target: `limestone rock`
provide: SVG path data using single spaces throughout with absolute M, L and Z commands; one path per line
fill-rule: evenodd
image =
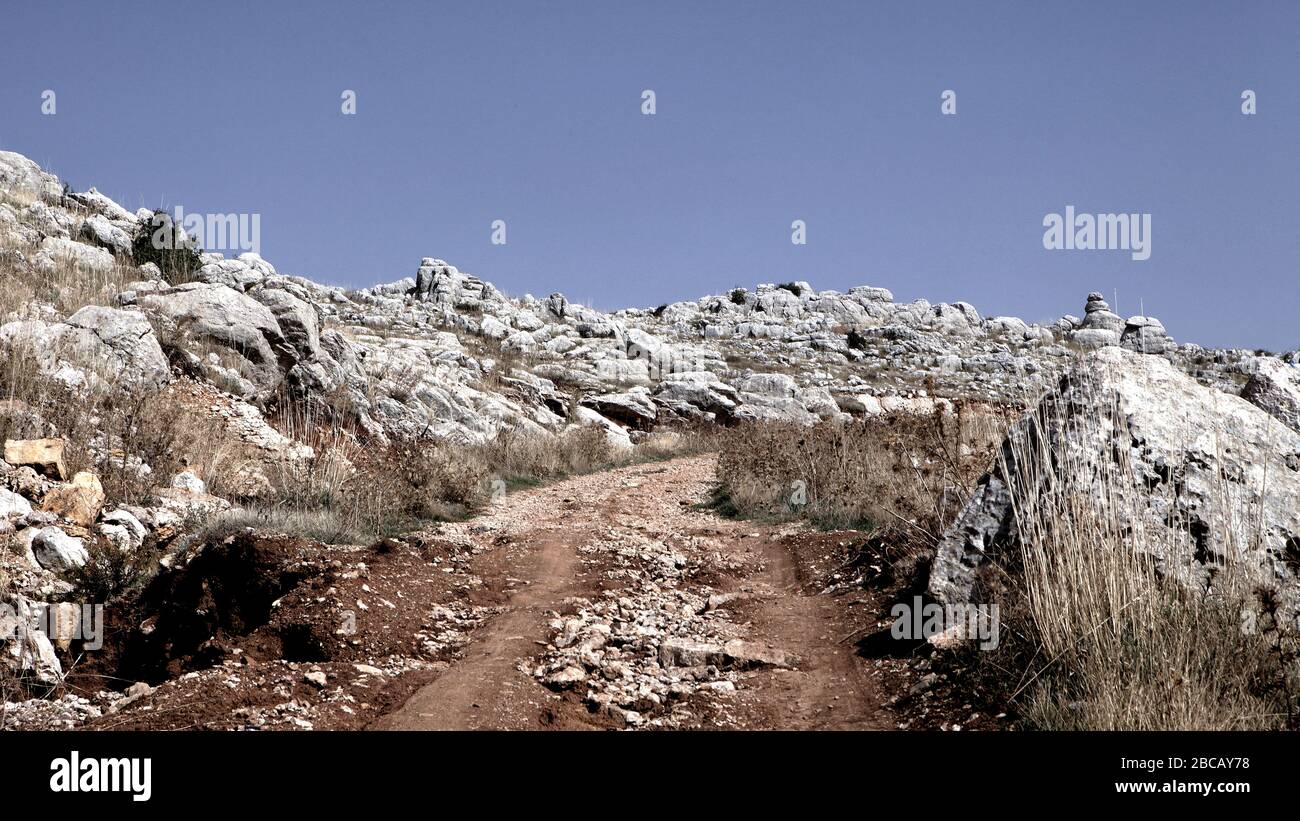
M 30 676 L 39 683 L 49 685 L 58 683 L 62 677 L 62 670 L 52 642 L 39 627 L 41 620 L 41 605 L 19 595 L 9 601 L 0 601 L 0 661 L 13 673 Z
M 1240 395 L 1245 399 L 1294 430 L 1300 431 L 1300 367 L 1289 365 L 1278 359 L 1270 357 L 1259 357 L 1256 368 Z
M 1120 341 L 1121 346 L 1140 353 L 1161 354 L 1176 348 L 1176 344 L 1169 335 L 1161 322 L 1153 317 L 1135 316 L 1127 320 Z
M 0 520 L 8 521 L 9 519 L 24 516 L 32 512 L 32 508 L 29 502 L 22 496 L 6 489 L 0 487 Z
M 161 328 L 160 332 L 176 346 L 186 347 L 196 344 L 209 344 L 223 348 L 225 357 L 234 364 L 239 374 L 250 381 L 259 393 L 268 394 L 282 382 L 285 373 L 299 358 L 285 337 L 272 310 L 254 299 L 226 285 L 200 283 L 196 282 L 141 297 L 138 304 Z
M 83 471 L 76 474 L 69 483 L 57 486 L 46 493 L 42 503 L 42 509 L 82 527 L 88 527 L 95 522 L 105 501 L 105 493 L 98 477 L 92 473 Z
M 57 573 L 79 568 L 85 565 L 89 557 L 82 540 L 68 535 L 60 527 L 50 526 L 39 529 L 32 540 L 31 545 L 34 556 L 42 567 Z
M 65 442 L 61 439 L 38 439 L 36 440 L 6 440 L 4 448 L 4 461 L 14 466 L 29 466 L 54 479 L 64 479 L 68 474 L 64 459 Z
M 1133 500 L 1117 507 L 1133 511 L 1128 527 L 1143 534 L 1163 574 L 1195 589 L 1205 589 L 1218 561 L 1230 558 L 1254 584 L 1276 589 L 1284 616 L 1293 623 L 1300 610 L 1300 571 L 1289 557 L 1300 542 L 1300 434 L 1241 398 L 1198 383 L 1167 360 L 1110 346 L 1084 357 L 1053 392 L 1012 430 L 1008 441 L 1043 441 L 1050 450 L 1058 473 L 1044 474 L 1017 463 L 1010 445 L 1004 445 L 1007 467 L 999 466 L 984 477 L 963 512 L 938 545 L 929 583 L 930 593 L 943 603 L 967 603 L 977 590 L 977 569 L 1014 543 L 1016 527 L 1012 497 L 1018 487 L 1087 489 L 1094 486 L 1106 460 L 1120 459 L 1130 485 L 1119 488 Z

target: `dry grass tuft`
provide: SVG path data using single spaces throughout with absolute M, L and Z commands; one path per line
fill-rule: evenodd
M 51 272 L 37 270 L 30 262 L 37 250 L 30 246 L 14 246 L 0 236 L 0 321 L 12 314 L 21 315 L 32 304 L 50 304 L 60 315 L 66 316 L 87 305 L 117 307 L 115 298 L 128 284 L 145 278 L 141 271 L 124 258 L 107 270 L 78 264 L 73 258 L 56 259 L 57 267 Z
M 954 415 L 900 413 L 858 420 L 845 424 L 826 422 L 811 427 L 773 423 L 746 425 L 727 431 L 721 449 L 714 503 L 722 512 L 739 517 L 775 520 L 805 518 L 824 529 L 905 529 L 933 544 L 964 503 L 977 478 L 988 468 L 1004 426 L 1004 414 L 986 406 L 958 406 Z

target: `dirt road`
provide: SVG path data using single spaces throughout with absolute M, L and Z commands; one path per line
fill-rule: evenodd
M 812 728 L 891 728 L 896 725 L 881 701 L 870 664 L 840 640 L 870 618 L 868 607 L 855 615 L 842 599 L 818 593 L 817 566 L 829 537 L 796 528 L 730 521 L 698 508 L 714 477 L 713 457 L 702 456 L 618 469 L 507 495 L 475 520 L 441 528 L 439 537 L 468 540 L 476 546 L 471 571 L 505 592 L 497 615 L 483 622 L 447 670 L 369 726 L 375 729 L 575 729 L 617 726 Z

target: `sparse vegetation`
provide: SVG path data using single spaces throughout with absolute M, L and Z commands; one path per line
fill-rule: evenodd
M 315 438 L 313 457 L 301 463 L 283 463 L 270 472 L 270 492 L 242 500 L 242 506 L 223 514 L 208 525 L 203 538 L 215 538 L 246 527 L 303 536 L 328 543 L 365 544 L 418 529 L 434 522 L 465 519 L 487 502 L 498 487 L 509 490 L 638 461 L 649 461 L 705 451 L 712 441 L 698 430 L 653 434 L 630 452 L 612 447 L 602 429 L 584 426 L 550 438 L 505 429 L 487 444 L 424 440 L 396 441 L 385 446 L 361 444 L 355 437 L 334 431 Z
M 152 263 L 158 267 L 164 279 L 173 286 L 193 281 L 202 263 L 195 241 L 184 232 L 182 226 L 176 224 L 167 212 L 160 210 L 155 212 L 151 220 L 141 223 L 133 239 L 132 253 L 137 265 Z
M 69 573 L 70 580 L 77 585 L 77 594 L 83 601 L 105 603 L 132 598 L 144 589 L 157 572 L 160 552 L 155 545 L 146 545 L 133 550 L 122 550 L 102 539 L 93 539 L 88 542 L 88 560 L 86 565 Z
M 720 508 L 747 518 L 772 519 L 805 518 L 820 527 L 831 529 L 902 529 L 923 536 L 930 544 L 959 510 L 973 484 L 989 463 L 999 436 L 1001 416 L 988 408 L 971 406 L 949 416 L 900 413 L 842 424 L 825 422 L 810 428 L 775 423 L 740 426 L 726 433 L 719 460 L 719 488 L 716 499 Z

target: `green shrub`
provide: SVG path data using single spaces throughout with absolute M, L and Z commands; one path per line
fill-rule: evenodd
M 133 240 L 133 256 L 138 266 L 151 262 L 157 265 L 167 283 L 175 285 L 193 281 L 202 264 L 196 242 L 185 233 L 180 225 L 175 224 L 171 216 L 162 210 L 156 211 L 149 221 L 141 223 Z

